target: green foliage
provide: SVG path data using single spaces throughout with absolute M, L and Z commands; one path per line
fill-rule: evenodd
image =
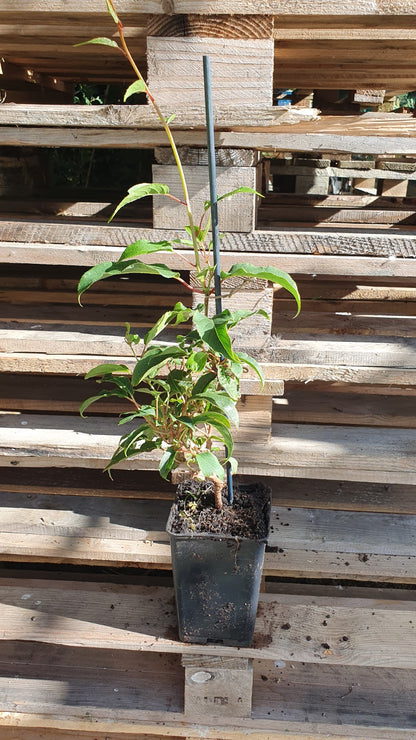
M 225 465 L 229 463 L 234 473 L 238 463 L 232 456 L 234 445 L 232 429 L 238 426 L 237 403 L 240 397 L 240 381 L 244 371 L 252 369 L 263 383 L 262 369 L 253 357 L 234 349 L 231 331 L 243 321 L 256 314 L 268 317 L 262 309 L 251 308 L 232 312 L 227 308 L 218 313 L 212 312 L 217 268 L 214 264 L 210 239 L 209 202 L 204 204 L 199 222 L 194 221 L 183 168 L 169 126 L 172 116 L 165 117 L 144 84 L 141 74 L 132 62 L 137 78 L 127 89 L 123 100 L 138 92 L 146 92 L 167 135 L 177 166 L 183 193 L 180 197 L 169 193 L 169 188 L 161 183 L 142 182 L 128 188 L 127 194 L 117 206 L 110 220 L 126 205 L 147 196 L 162 195 L 173 198 L 184 206 L 186 238 L 177 238 L 172 241 L 152 242 L 142 239 L 127 246 L 117 261 L 102 263 L 91 268 L 82 276 L 78 288 L 79 299 L 95 282 L 111 277 L 120 277 L 132 274 L 152 274 L 178 280 L 194 293 L 201 296 L 200 303 L 189 309 L 180 301 L 161 316 L 142 340 L 131 332 L 127 323 L 125 338 L 136 360 L 133 370 L 129 371 L 125 365 L 105 364 L 93 369 L 87 376 L 104 385 L 103 390 L 82 403 L 82 413 L 93 403 L 106 397 L 116 396 L 131 405 L 131 412 L 121 414 L 120 423 L 133 425 L 133 429 L 121 436 L 118 446 L 107 466 L 107 470 L 129 458 L 160 449 L 159 472 L 164 479 L 179 465 L 185 466 L 193 477 L 214 480 L 217 505 L 221 506 L 219 493 L 225 476 Z M 288 274 L 274 267 L 253 265 L 244 261 L 217 275 L 221 284 L 232 278 L 241 278 L 240 285 L 231 289 L 230 295 L 242 288 L 245 282 L 256 278 L 269 281 L 286 289 L 294 297 L 299 314 L 300 298 L 296 284 Z M 189 263 L 196 279 L 191 285 L 166 264 L 153 264 L 148 260 L 154 252 L 170 252 L 179 244 L 191 249 Z M 169 327 L 185 329 L 172 343 L 158 342 L 159 334 Z M 117 25 L 123 48 L 128 49 L 112 0 L 106 0 L 108 12 Z M 230 198 L 239 193 L 256 193 L 252 188 L 243 186 L 222 195 L 218 199 Z M 96 38 L 88 43 L 118 45 L 110 39 Z
M 133 95 L 137 93 L 141 93 L 145 91 L 146 87 L 144 81 L 142 80 L 137 80 L 129 86 L 125 93 L 123 98 L 123 102 L 125 102 Z

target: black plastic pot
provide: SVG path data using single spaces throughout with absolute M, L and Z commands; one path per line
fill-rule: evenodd
M 177 534 L 172 532 L 171 525 L 174 514 L 174 505 L 169 516 L 167 528 L 171 541 L 172 562 L 180 641 L 204 644 L 209 642 L 242 647 L 251 645 L 258 603 L 266 539 L 256 540 L 203 533 Z M 267 511 L 269 520 L 270 504 Z

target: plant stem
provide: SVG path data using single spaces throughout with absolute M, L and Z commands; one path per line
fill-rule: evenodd
M 196 267 L 199 272 L 201 268 L 200 262 L 199 249 L 191 207 L 188 189 L 181 160 L 171 130 L 167 121 L 150 91 L 143 77 L 132 56 L 125 39 L 123 26 L 119 18 L 117 23 L 119 36 L 124 53 L 137 77 L 143 83 L 146 95 L 152 104 L 165 131 L 174 157 L 181 183 L 192 238 Z M 108 1 L 117 16 L 112 0 Z

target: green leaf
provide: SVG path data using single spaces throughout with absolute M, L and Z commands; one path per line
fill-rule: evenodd
M 168 125 L 174 121 L 176 119 L 177 115 L 178 114 L 174 114 L 176 113 L 172 114 L 167 117 L 165 117 L 165 123 Z
M 119 389 L 103 389 L 94 396 L 88 398 L 80 405 L 79 412 L 81 416 L 84 416 L 84 413 L 89 406 L 93 403 L 104 398 L 114 396 L 121 398 L 126 398 L 126 394 Z
M 244 363 L 248 365 L 255 371 L 259 378 L 261 382 L 262 388 L 264 385 L 264 376 L 261 367 L 257 361 L 249 355 L 243 352 L 238 351 L 236 354 L 240 360 Z
M 168 362 L 169 360 L 182 357 L 186 354 L 184 350 L 177 346 L 173 346 L 164 348 L 156 347 L 152 347 L 144 353 L 137 363 L 132 376 L 132 382 L 133 386 L 137 386 L 148 374 L 151 370 L 156 369 Z
M 149 195 L 162 194 L 169 194 L 169 186 L 159 183 L 141 183 L 135 185 L 128 189 L 128 195 L 119 203 L 108 221 L 110 223 L 118 211 L 127 204 L 138 200 Z
M 114 47 L 119 49 L 120 48 L 117 42 L 112 39 L 104 37 L 97 37 L 87 41 L 78 43 L 73 46 L 77 47 L 85 45 L 92 44 L 102 45 Z
M 221 385 L 230 397 L 234 401 L 238 400 L 240 396 L 239 389 L 239 381 L 227 368 L 222 365 L 220 365 L 218 369 L 218 379 Z
M 151 242 L 145 239 L 141 239 L 127 246 L 120 256 L 118 261 L 129 259 L 143 255 L 158 252 L 173 252 L 174 250 L 169 242 L 165 240 L 158 242 Z
M 160 334 L 167 325 L 172 324 L 175 326 L 187 322 L 193 313 L 192 309 L 188 308 L 180 302 L 178 302 L 171 311 L 166 312 L 161 316 L 153 327 L 147 333 L 144 338 L 145 345 L 148 345 L 150 341 Z
M 209 391 L 205 391 L 202 396 L 202 398 L 207 400 L 221 410 L 235 427 L 239 427 L 239 417 L 235 402 L 225 393 Z
M 165 278 L 176 278 L 180 277 L 180 272 L 174 272 L 164 264 L 148 264 L 144 263 L 139 260 L 128 260 L 130 261 L 112 262 L 105 262 L 95 266 L 83 274 L 78 285 L 78 297 L 79 303 L 82 294 L 98 281 L 113 277 L 131 274 L 155 274 Z
M 296 284 L 289 274 L 274 267 L 265 267 L 257 266 L 247 263 L 237 263 L 232 266 L 228 272 L 221 271 L 221 280 L 231 277 L 247 277 L 265 279 L 281 286 L 290 292 L 295 299 L 298 309 L 296 315 L 298 315 L 301 307 L 301 301 L 298 289 Z
M 129 413 L 120 415 L 120 418 L 118 422 L 118 425 L 123 425 L 132 421 L 138 418 L 141 418 L 141 414 L 139 412 L 135 412 L 133 413 Z
M 125 103 L 128 98 L 137 93 L 146 92 L 146 86 L 143 80 L 138 79 L 129 86 L 126 91 L 124 95 L 123 100 Z
M 145 439 L 146 431 L 144 423 L 140 429 L 135 430 L 121 440 L 119 445 L 108 464 L 104 469 L 107 472 L 118 463 L 135 456 L 158 448 L 158 443 L 154 441 Z M 137 445 L 138 441 L 142 443 L 138 447 Z
M 249 193 L 259 195 L 260 197 L 264 197 L 260 193 L 253 189 L 247 186 L 242 186 L 238 188 L 217 197 L 217 202 L 218 202 L 226 198 L 232 197 L 239 193 Z M 207 200 L 204 204 L 204 213 L 211 207 L 211 201 Z
M 213 453 L 209 451 L 205 451 L 196 455 L 196 460 L 200 470 L 204 477 L 209 478 L 214 475 L 223 480 L 224 474 L 224 469 L 216 457 Z
M 231 471 L 232 475 L 235 475 L 237 473 L 238 467 L 238 462 L 235 457 L 230 456 L 228 460 L 229 465 L 230 463 Z
M 194 310 L 194 321 L 197 332 L 203 341 L 213 350 L 228 359 L 233 360 L 235 356 L 232 348 L 231 341 L 226 328 L 223 324 L 216 324 L 215 319 L 206 316 L 198 310 Z
M 115 23 L 118 25 L 119 21 L 119 19 L 116 13 L 112 4 L 108 1 L 110 0 L 106 0 L 106 3 L 108 12 L 111 16 Z
M 167 480 L 169 474 L 173 467 L 175 463 L 176 455 L 176 451 L 172 448 L 170 448 L 164 452 L 160 461 L 159 466 L 159 472 L 162 478 Z
M 231 454 L 234 444 L 229 428 L 230 427 L 230 423 L 227 417 L 222 414 L 214 412 L 208 412 L 192 417 L 179 417 L 178 421 L 183 423 L 193 429 L 194 429 L 200 424 L 206 424 L 215 428 L 220 435 L 220 438 L 227 448 L 227 453 Z M 216 438 L 214 435 L 212 438 Z
M 116 364 L 101 364 L 90 370 L 85 376 L 85 379 L 88 379 L 101 376 L 108 375 L 114 373 L 129 373 L 129 369 L 126 365 Z
M 262 309 L 248 310 L 241 309 L 236 311 L 231 314 L 228 326 L 231 328 L 235 326 L 243 320 L 248 318 L 254 315 L 260 315 L 269 320 L 269 315 L 266 311 Z
M 212 372 L 207 372 L 198 378 L 197 382 L 195 384 L 192 392 L 192 396 L 195 397 L 201 394 L 204 394 L 206 389 L 212 381 L 216 379 L 216 373 Z
M 130 346 L 134 344 L 139 344 L 141 341 L 141 337 L 137 334 L 132 334 L 131 331 L 131 327 L 130 325 L 127 321 L 125 324 L 126 327 L 125 338 L 126 343 L 130 345 Z

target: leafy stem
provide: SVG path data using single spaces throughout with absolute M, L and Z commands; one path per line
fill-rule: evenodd
M 155 111 L 166 133 L 176 164 L 184 196 L 184 204 L 186 208 L 193 245 L 196 269 L 200 270 L 200 261 L 199 248 L 190 201 L 189 193 L 183 167 L 173 135 L 167 119 L 163 114 L 157 102 L 153 96 L 136 63 L 130 51 L 125 38 L 123 26 L 117 14 L 112 0 L 106 0 L 108 9 L 113 19 L 117 24 L 119 36 L 122 46 L 122 50 L 130 64 L 136 76 L 143 84 L 143 88 Z

